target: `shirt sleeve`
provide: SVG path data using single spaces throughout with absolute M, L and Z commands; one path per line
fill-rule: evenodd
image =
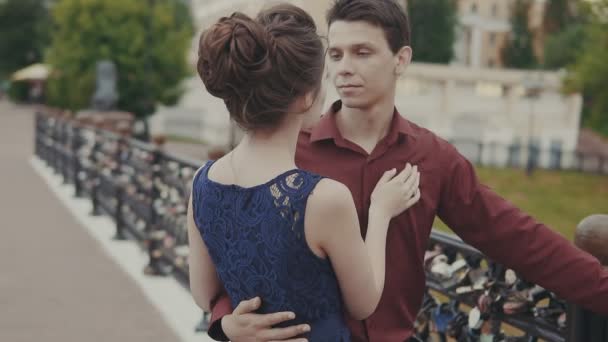
M 445 166 L 442 170 L 442 181 L 438 212 L 439 217 L 466 242 L 480 250 L 491 259 L 513 269 L 524 278 L 556 293 L 559 297 L 601 314 L 608 314 L 608 270 L 602 267 L 597 259 L 576 247 L 570 242 L 496 194 L 487 187 L 479 183 L 474 169 L 470 162 L 454 149 L 450 149 L 448 155 L 444 156 Z
M 213 339 L 217 341 L 229 341 L 222 328 L 221 319 L 225 316 L 232 313 L 231 301 L 229 297 L 225 291 L 222 291 L 218 296 L 211 304 L 211 320 L 208 332 L 208 335 Z

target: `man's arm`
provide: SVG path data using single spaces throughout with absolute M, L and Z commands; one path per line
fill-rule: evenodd
M 440 218 L 466 242 L 476 247 L 490 258 L 515 270 L 526 279 L 554 292 L 560 297 L 601 314 L 608 314 L 608 273 L 594 257 L 578 249 L 570 242 L 499 196 L 478 181 L 474 169 L 470 163 L 454 149 L 450 148 L 444 164 L 438 214 Z
M 295 318 L 295 314 L 291 312 L 282 312 L 267 314 L 256 314 L 255 311 L 261 306 L 261 299 L 256 297 L 252 299 L 242 301 L 232 312 L 230 299 L 224 290 L 219 296 L 212 301 L 211 306 L 212 315 L 210 327 L 207 334 L 213 339 L 217 341 L 231 341 L 235 342 L 246 341 L 275 341 L 306 342 L 306 338 L 295 338 L 311 330 L 309 324 L 303 324 L 282 328 L 274 328 L 272 327 L 282 322 L 291 320 Z
M 225 335 L 221 325 L 221 321 L 223 317 L 227 315 L 232 313 L 231 303 L 230 299 L 225 290 L 222 290 L 218 296 L 211 302 L 211 319 L 208 334 L 211 338 L 217 341 L 229 341 L 228 337 Z

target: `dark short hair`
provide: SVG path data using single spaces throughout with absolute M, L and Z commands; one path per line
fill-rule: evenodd
M 320 87 L 324 68 L 324 48 L 312 17 L 302 9 L 288 4 L 279 4 L 262 11 L 253 19 L 244 14 L 237 12 L 228 17 L 222 18 L 202 34 L 199 42 L 197 70 L 206 88 L 210 94 L 223 99 L 232 119 L 244 129 L 249 130 L 274 128 L 280 123 L 296 98 L 311 92 L 317 92 Z
M 363 21 L 382 28 L 384 32 L 389 45 L 393 53 L 397 53 L 403 46 L 410 46 L 411 37 L 409 21 L 407 14 L 404 7 L 394 0 L 335 0 L 331 8 L 328 10 L 326 19 L 329 27 L 334 21 L 345 21 L 349 22 L 356 21 Z

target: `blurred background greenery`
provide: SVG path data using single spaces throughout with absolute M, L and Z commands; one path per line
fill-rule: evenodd
M 606 212 L 608 200 L 608 181 L 605 176 L 564 171 L 538 170 L 532 177 L 528 177 L 523 170 L 513 169 L 501 169 L 485 167 L 477 167 L 477 173 L 480 180 L 503 197 L 568 239 L 573 240 L 575 230 L 581 219 L 592 213 L 601 213 Z M 437 219 L 434 226 L 445 231 L 450 231 L 444 223 Z
M 118 74 L 119 109 L 132 112 L 141 117 L 154 113 L 156 103 L 171 105 L 177 102 L 182 92 L 180 82 L 191 73 L 187 60 L 187 53 L 194 31 L 188 3 L 176 0 L 62 0 L 52 1 L 30 0 L 5 0 L 0 5 L 0 79 L 7 79 L 14 70 L 41 61 L 53 68 L 46 86 L 46 102 L 52 106 L 76 110 L 88 108 L 95 84 L 96 62 L 107 58 L 115 63 Z M 15 100 L 23 101 L 28 94 L 18 82 L 11 86 L 10 94 Z

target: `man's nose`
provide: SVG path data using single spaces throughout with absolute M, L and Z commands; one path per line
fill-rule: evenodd
M 336 66 L 336 71 L 338 75 L 352 75 L 354 72 L 354 68 L 352 59 L 349 55 L 345 54 L 340 60 Z

